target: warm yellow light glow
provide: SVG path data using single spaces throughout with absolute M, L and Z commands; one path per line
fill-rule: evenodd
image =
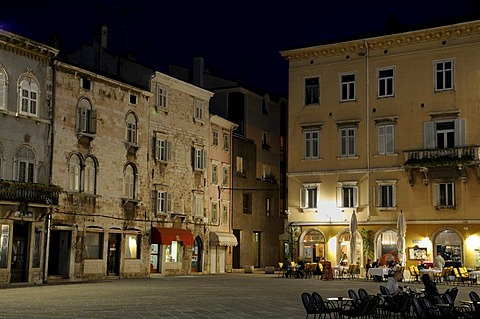
M 480 237 L 476 235 L 471 235 L 467 237 L 466 242 L 466 246 L 471 249 L 479 248 L 480 246 Z
M 332 260 L 336 260 L 336 246 L 337 240 L 336 242 L 336 237 L 330 237 L 328 241 L 328 251 L 329 259 Z M 333 266 L 336 263 L 332 263 Z
M 137 242 L 136 238 L 132 237 L 129 237 L 128 240 L 128 244 L 130 252 L 130 256 L 133 258 L 134 257 L 137 255 Z

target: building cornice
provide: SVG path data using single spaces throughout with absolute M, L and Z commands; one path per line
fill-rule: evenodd
M 364 168 L 360 169 L 356 169 L 334 170 L 310 171 L 291 172 L 287 172 L 287 177 L 296 177 L 319 176 L 335 175 L 342 174 L 364 174 L 368 172 L 366 171 L 373 172 L 404 172 L 406 168 L 400 167 L 387 167 L 383 168 L 372 168 L 368 170 Z
M 42 61 L 46 63 L 51 59 L 57 56 L 59 50 L 13 33 L 0 29 L 0 48 L 14 53 L 20 55 L 25 56 L 32 59 Z
M 161 84 L 165 86 L 179 91 L 201 99 L 207 101 L 215 94 L 212 92 L 204 89 L 186 82 L 180 80 L 162 73 L 156 72 L 153 78 L 152 76 L 152 81 L 157 81 Z
M 287 61 L 297 61 L 318 58 L 352 54 L 364 54 L 368 51 L 379 50 L 386 50 L 390 48 L 430 42 L 441 40 L 447 40 L 453 38 L 459 38 L 476 34 L 480 34 L 480 20 L 468 22 L 426 29 L 395 34 L 349 41 L 331 44 L 310 47 L 281 51 L 280 53 Z

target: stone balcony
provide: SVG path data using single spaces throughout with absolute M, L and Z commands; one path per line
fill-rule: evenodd
M 61 188 L 57 186 L 37 183 L 30 183 L 6 180 L 0 180 L 0 201 L 22 202 L 26 202 L 34 204 L 53 205 L 58 205 L 59 197 L 59 193 L 61 192 Z
M 412 150 L 404 151 L 405 161 L 404 166 L 409 167 L 424 167 L 428 168 L 437 167 L 445 167 L 463 165 L 470 165 L 476 163 L 479 159 L 480 146 L 473 145 L 475 146 L 467 146 L 442 149 L 432 149 Z

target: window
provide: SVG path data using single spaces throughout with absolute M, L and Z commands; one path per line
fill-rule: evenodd
M 223 169 L 223 173 L 222 186 L 223 186 L 227 187 L 229 184 L 229 166 L 225 166 L 224 164 Z
M 137 104 L 138 97 L 136 95 L 132 94 L 130 94 L 129 97 L 129 103 L 135 105 Z
M 454 82 L 453 69 L 453 60 L 446 60 L 444 61 L 437 61 L 434 63 L 435 71 L 435 91 L 440 91 L 449 90 L 453 89 Z
M 304 131 L 304 155 L 305 159 L 318 159 L 319 157 L 320 146 L 319 141 L 319 135 L 320 131 L 318 130 L 310 130 L 308 131 Z
M 262 148 L 266 150 L 269 150 L 271 146 L 270 145 L 270 133 L 268 132 L 263 132 L 262 137 Z
M 24 182 L 28 182 L 32 183 L 35 182 L 35 165 L 36 159 L 35 154 L 32 148 L 28 146 L 21 146 L 17 151 L 15 155 L 16 175 L 17 181 Z
M 7 80 L 6 73 L 1 67 L 0 69 L 0 109 L 5 109 L 6 107 L 6 98 L 7 86 L 6 87 Z
M 203 118 L 203 103 L 201 100 L 195 99 L 194 100 L 194 118 L 197 120 L 202 120 Z
M 394 70 L 393 68 L 390 68 L 386 69 L 382 69 L 378 70 L 378 97 L 389 97 L 394 96 Z
M 215 128 L 212 132 L 212 145 L 214 146 L 218 146 L 219 138 L 218 130 L 216 129 Z
M 126 234 L 125 237 L 125 258 L 128 259 L 140 259 L 141 253 L 141 236 L 137 234 Z
M 354 184 L 344 184 L 340 187 L 337 187 L 337 194 L 336 198 L 337 202 L 337 207 L 342 207 L 346 208 L 353 207 L 358 207 L 358 187 L 353 185 Z
M 396 206 L 396 190 L 395 181 L 377 181 L 377 187 L 376 198 L 377 196 L 376 205 L 377 207 L 386 208 L 392 208 Z
M 137 144 L 137 120 L 134 114 L 133 113 L 129 113 L 126 118 L 127 142 L 128 142 L 135 145 Z
M 218 165 L 216 164 L 212 164 L 212 184 L 218 184 Z
M 424 145 L 425 149 L 442 149 L 458 147 L 465 146 L 465 127 L 466 123 L 465 119 L 456 119 L 454 120 L 432 121 L 424 122 Z
M 315 184 L 306 184 L 301 188 L 300 189 L 300 207 L 304 209 L 315 209 L 318 207 L 319 197 L 319 185 Z
M 171 142 L 169 141 L 165 138 L 156 138 L 155 149 L 155 159 L 158 161 L 162 162 L 166 162 L 170 161 L 171 155 Z
M 455 207 L 455 187 L 454 183 L 450 182 L 444 183 L 437 183 L 433 184 L 433 205 L 436 207 Z
M 305 79 L 305 105 L 309 105 L 318 104 L 320 103 L 319 96 L 320 98 L 320 86 L 319 77 L 314 77 L 316 78 L 309 78 Z
M 392 124 L 385 124 L 383 125 L 377 125 L 377 153 L 381 155 L 392 154 L 394 154 L 394 150 L 395 146 L 394 141 L 394 125 Z
M 85 258 L 88 259 L 102 259 L 103 257 L 103 233 L 95 232 L 86 232 L 85 235 Z
M 218 221 L 218 202 L 214 200 L 212 200 L 211 205 L 211 218 L 213 223 L 217 223 Z
M 266 198 L 265 205 L 266 216 L 271 216 L 271 198 Z
M 9 238 L 11 233 L 9 224 L 0 224 L 0 232 L 1 230 L 0 237 L 0 268 L 5 268 L 9 265 L 8 260 L 9 246 L 10 238 Z
M 229 149 L 229 134 L 225 132 L 223 132 L 223 149 L 224 151 L 228 151 Z
M 38 97 L 39 89 L 38 85 L 34 82 L 32 78 L 21 80 L 20 85 L 20 105 L 19 109 L 21 114 L 24 114 L 33 116 L 37 116 L 37 111 Z
M 355 90 L 356 86 L 355 78 L 355 74 L 344 74 L 340 76 L 341 88 L 340 96 L 341 96 L 340 100 L 343 101 L 350 101 L 355 100 L 356 96 Z
M 228 223 L 228 204 L 227 202 L 223 202 L 222 205 L 222 224 L 224 224 L 224 225 Z
M 243 157 L 239 156 L 236 156 L 236 171 L 238 176 L 238 173 L 243 174 L 244 172 L 244 161 Z
M 157 85 L 156 96 L 156 106 L 159 107 L 166 108 L 167 106 L 167 89 L 159 85 Z
M 156 204 L 155 211 L 158 213 L 164 213 L 164 214 L 172 211 L 172 194 L 165 191 L 155 191 L 156 199 Z
M 80 84 L 81 88 L 87 90 L 91 90 L 91 84 L 92 84 L 90 79 L 86 78 L 80 78 Z
M 80 192 L 81 168 L 81 161 L 77 154 L 76 156 L 75 154 L 70 157 L 69 166 L 69 188 L 68 186 L 69 191 L 76 192 Z
M 203 148 L 195 147 L 193 149 L 193 165 L 195 170 L 204 170 L 205 166 L 206 157 L 206 153 L 204 149 Z
M 136 197 L 136 170 L 134 166 L 132 164 L 128 164 L 125 169 L 124 174 L 124 196 L 129 199 L 135 199 Z
M 96 110 L 93 110 L 90 102 L 86 99 L 81 99 L 78 104 L 78 118 L 77 127 L 79 132 L 91 134 L 96 134 L 96 125 L 97 117 Z
M 242 201 L 243 209 L 243 213 L 246 214 L 252 214 L 252 194 L 248 193 L 244 193 L 243 196 L 243 203 Z
M 339 130 L 340 136 L 340 156 L 349 157 L 357 156 L 356 155 L 356 128 L 342 128 Z
M 90 194 L 94 194 L 95 192 L 96 178 L 96 163 L 92 157 L 87 157 L 85 161 L 84 174 L 84 192 Z
M 270 165 L 266 164 L 262 164 L 262 179 L 265 180 L 271 177 L 271 169 Z
M 166 245 L 165 252 L 165 262 L 169 263 L 172 262 L 182 262 L 181 257 L 183 253 L 182 245 L 181 242 L 177 241 L 172 241 L 171 245 Z
M 193 208 L 195 217 L 202 217 L 204 216 L 203 211 L 203 196 L 200 194 L 195 194 L 194 197 L 194 206 Z

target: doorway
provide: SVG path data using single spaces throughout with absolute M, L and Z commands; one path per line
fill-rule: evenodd
M 235 230 L 234 228 L 233 233 L 236 238 L 238 243 L 236 247 L 235 245 L 232 250 L 232 267 L 236 269 L 241 268 L 240 261 L 241 244 L 240 237 L 240 230 Z
M 27 254 L 29 247 L 29 235 L 30 223 L 25 222 L 14 222 L 13 229 L 13 242 L 12 247 L 11 270 L 11 282 L 24 282 L 28 281 L 28 254 Z
M 194 244 L 192 250 L 192 257 L 191 268 L 192 272 L 202 272 L 202 268 L 203 260 L 202 256 L 203 254 L 203 244 L 201 239 L 198 235 L 195 239 Z
M 107 270 L 107 276 L 120 276 L 120 267 L 121 237 L 121 233 L 109 233 L 108 247 Z
M 71 239 L 72 235 L 71 231 L 63 230 L 51 230 L 50 237 L 49 253 L 48 270 L 48 276 L 52 276 L 62 278 L 69 278 L 70 253 L 71 245 Z

